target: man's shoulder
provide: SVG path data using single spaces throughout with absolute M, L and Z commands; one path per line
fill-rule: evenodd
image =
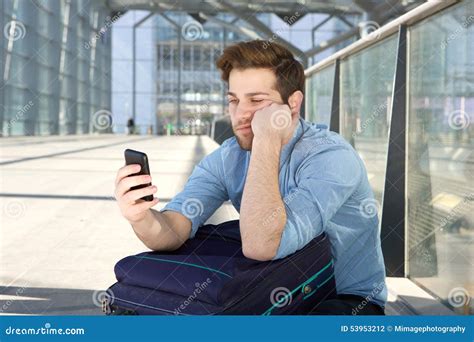
M 302 137 L 295 147 L 295 150 L 306 152 L 307 156 L 329 151 L 340 151 L 347 150 L 353 152 L 355 152 L 351 145 L 339 134 L 329 130 L 328 125 L 313 123 L 303 120 L 303 126 L 304 132 Z
M 237 153 L 243 152 L 242 151 L 235 137 L 235 136 L 225 140 L 221 145 L 212 152 L 205 157 L 204 157 L 202 161 L 209 164 L 209 163 L 215 166 L 220 166 L 223 162 L 232 158 Z
M 308 125 L 307 129 L 301 140 L 295 147 L 294 154 L 294 158 L 292 157 L 298 165 L 298 173 L 307 172 L 312 175 L 317 174 L 324 173 L 345 182 L 359 182 L 360 178 L 364 172 L 364 167 L 362 159 L 349 142 L 346 141 L 343 136 L 335 132 L 330 131 L 326 128 L 322 128 L 317 125 Z

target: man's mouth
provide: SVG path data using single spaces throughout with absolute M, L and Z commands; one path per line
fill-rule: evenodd
M 236 130 L 240 131 L 238 130 L 245 130 L 243 131 L 250 129 L 251 127 L 251 125 L 243 125 L 245 126 L 241 126 L 236 129 Z

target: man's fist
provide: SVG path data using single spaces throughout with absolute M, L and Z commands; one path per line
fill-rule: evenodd
M 255 112 L 251 124 L 253 133 L 255 137 L 278 141 L 282 145 L 283 145 L 290 141 L 293 135 L 298 119 L 298 113 L 292 113 L 288 105 L 284 105 L 273 103 L 272 104 Z
M 153 195 L 157 190 L 156 186 L 150 186 L 143 188 L 134 190 L 130 190 L 131 187 L 144 184 L 147 184 L 151 182 L 151 176 L 147 175 L 143 175 L 129 176 L 140 171 L 140 165 L 136 164 L 132 164 L 123 167 L 118 170 L 115 182 L 115 196 L 120 210 L 123 217 L 127 219 L 131 224 L 136 223 L 144 219 L 150 208 L 158 203 L 158 199 L 154 198 L 152 202 L 144 201 L 140 198 L 149 195 Z

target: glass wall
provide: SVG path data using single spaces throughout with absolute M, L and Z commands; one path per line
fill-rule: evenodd
M 474 293 L 474 247 L 474 184 L 471 179 L 474 174 L 474 62 L 474 1 L 465 1 L 417 24 L 410 28 L 409 67 L 409 100 L 407 185 L 408 195 L 408 275 L 453 308 L 459 313 L 473 314 L 473 300 L 468 300 Z
M 397 50 L 397 34 L 388 38 L 341 61 L 340 68 L 340 132 L 354 147 L 359 153 L 365 164 L 368 174 L 369 181 L 377 201 L 380 215 L 385 178 L 386 163 L 388 148 L 388 136 L 391 113 L 391 106 Z
M 244 36 L 223 28 L 217 24 L 210 21 L 201 24 L 187 14 L 169 13 L 168 17 L 175 21 L 181 28 L 178 32 L 168 23 L 162 19 L 158 22 L 156 51 L 158 63 L 157 68 L 157 111 L 164 124 L 175 127 L 178 104 L 178 90 L 181 86 L 181 96 L 179 100 L 181 104 L 181 132 L 192 133 L 192 125 L 198 121 L 210 123 L 226 114 L 226 104 L 225 100 L 226 84 L 220 80 L 220 74 L 215 65 L 215 61 L 221 54 L 225 47 L 237 41 L 248 40 L 248 37 Z M 221 20 L 229 22 L 233 20 L 233 15 L 220 13 L 217 17 Z M 177 43 L 178 35 L 181 35 L 181 53 Z M 181 68 L 181 83 L 178 82 L 178 72 Z M 266 13 L 260 20 L 268 19 Z
M 125 133 L 127 120 L 133 116 L 133 27 L 148 15 L 148 11 L 128 11 L 115 22 L 112 28 L 112 111 L 115 119 L 113 129 L 115 133 Z M 136 133 L 145 134 L 151 130 L 156 133 L 156 75 L 155 34 L 158 15 L 150 17 L 136 28 L 136 80 L 135 129 Z
M 2 2 L 0 17 L 1 21 L 2 35 L 0 46 L 1 53 L 0 122 L 0 135 L 38 135 L 87 133 L 94 129 L 91 119 L 98 111 L 110 109 L 110 41 L 107 23 L 108 13 L 102 1 L 92 2 L 84 0 L 74 1 L 67 0 L 63 1 L 50 0 L 34 1 L 13 0 Z
M 459 314 L 473 314 L 474 272 L 474 247 L 474 184 L 470 179 L 474 173 L 474 129 L 472 123 L 474 119 L 474 2 L 462 1 L 408 27 L 407 106 L 406 187 L 406 216 L 405 225 L 406 235 L 406 275 Z M 386 160 L 388 151 L 392 96 L 396 64 L 398 33 L 371 45 L 340 60 L 340 132 L 358 151 L 366 165 L 370 182 L 381 210 L 383 191 L 391 192 L 398 184 L 385 185 Z M 334 80 L 328 67 L 309 76 L 307 83 L 307 104 L 308 118 L 312 121 L 320 121 L 323 115 L 317 109 L 330 106 L 332 94 L 326 91 L 332 88 Z M 318 93 L 329 95 L 322 100 Z
M 334 82 L 335 65 L 332 65 L 314 74 L 307 79 L 306 104 L 306 119 L 313 122 L 325 124 L 329 127 L 330 123 L 332 99 Z
M 224 46 L 245 38 L 210 22 L 201 24 L 186 13 L 164 12 L 165 16 L 182 28 L 177 30 L 166 18 L 159 14 L 154 15 L 141 24 L 136 30 L 136 105 L 135 122 L 140 133 L 144 133 L 153 125 L 153 132 L 164 133 L 166 128 L 176 125 L 178 108 L 178 70 L 181 69 L 181 88 L 180 107 L 182 132 L 191 133 L 193 123 L 211 121 L 214 116 L 222 116 L 225 111 L 224 93 L 225 87 L 215 66 L 215 60 L 221 53 Z M 129 11 L 114 24 L 112 37 L 113 53 L 112 59 L 113 71 L 112 99 L 114 115 L 117 119 L 114 128 L 114 132 L 124 133 L 127 120 L 133 116 L 133 26 L 148 15 L 148 11 Z M 227 14 L 219 14 L 218 18 L 229 21 L 234 17 Z M 178 36 L 181 36 L 181 53 L 178 47 Z

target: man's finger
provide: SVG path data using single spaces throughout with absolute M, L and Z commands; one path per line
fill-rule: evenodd
M 149 175 L 138 175 L 136 176 L 126 177 L 120 181 L 118 185 L 116 187 L 116 192 L 115 192 L 117 197 L 121 197 L 122 196 L 134 186 L 151 183 L 151 176 Z
M 124 203 L 135 203 L 135 201 L 140 199 L 145 196 L 154 194 L 157 190 L 156 186 L 152 185 L 147 187 L 134 190 L 132 190 L 126 193 L 123 198 Z
M 121 179 L 122 179 L 132 174 L 136 173 L 140 171 L 141 167 L 139 164 L 129 164 L 131 165 L 126 165 L 119 169 L 119 170 L 116 177 L 115 184 L 117 186 Z

